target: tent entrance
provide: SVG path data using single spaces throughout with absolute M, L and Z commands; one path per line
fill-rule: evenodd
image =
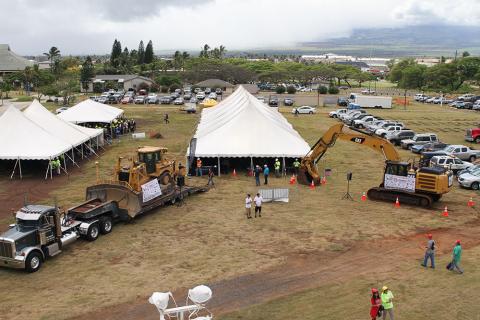
M 257 165 L 263 168 L 265 164 L 268 166 L 272 175 L 274 174 L 274 164 L 277 157 L 222 157 L 218 158 L 210 157 L 201 158 L 202 162 L 202 174 L 204 175 L 208 174 L 208 170 L 211 168 L 217 176 L 218 174 L 218 164 L 220 164 L 220 174 L 224 175 L 232 174 L 234 169 L 239 174 L 249 174 L 253 168 Z M 281 164 L 281 174 L 291 174 L 294 172 L 293 165 L 295 158 L 288 158 L 278 157 Z M 192 176 L 196 174 L 196 158 L 191 162 L 193 167 L 189 168 L 189 172 Z

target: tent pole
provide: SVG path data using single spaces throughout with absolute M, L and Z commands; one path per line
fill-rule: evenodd
M 220 157 L 218 157 L 218 174 L 219 178 L 221 174 L 220 165 Z
M 15 172 L 15 170 L 19 160 L 17 159 L 15 162 L 15 163 L 12 173 L 10 177 L 10 179 L 12 179 Z
M 21 160 L 22 159 L 18 159 L 19 165 L 20 180 L 21 179 L 23 179 L 22 173 Z
M 99 148 L 99 143 L 98 134 L 96 137 L 96 145 L 98 151 Z
M 283 158 L 283 166 L 282 175 L 286 176 L 286 168 L 285 155 Z
M 84 151 L 83 144 L 84 146 L 83 142 L 81 146 L 82 160 L 84 157 Z
M 98 157 L 99 157 L 97 153 L 93 150 L 94 149 L 87 145 L 85 146 L 94 154 Z
M 66 161 L 65 154 L 66 154 L 65 152 L 63 156 L 64 166 L 64 170 L 67 175 L 68 175 Z
M 70 158 L 74 164 L 76 164 L 74 158 L 74 151 L 75 147 L 73 148 L 72 149 L 72 158 Z
M 250 160 L 251 160 L 250 163 L 250 168 L 253 174 L 254 169 L 253 164 L 253 158 L 251 155 Z
M 45 177 L 45 181 L 47 179 L 49 170 L 50 168 L 50 161 L 49 161 L 46 172 Z
M 80 168 L 78 164 L 71 158 L 70 157 L 67 153 L 64 154 L 71 160 L 73 164 L 79 168 Z M 73 153 L 72 151 L 72 155 L 73 157 Z
M 50 165 L 50 177 L 51 181 L 53 178 L 53 171 L 52 173 L 53 169 L 51 163 Z M 51 162 L 51 159 L 50 160 Z

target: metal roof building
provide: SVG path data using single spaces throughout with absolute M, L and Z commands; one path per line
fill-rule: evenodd
M 34 64 L 34 62 L 24 58 L 14 53 L 10 48 L 8 44 L 0 44 L 0 77 L 8 73 L 22 71 L 28 66 L 32 67 Z

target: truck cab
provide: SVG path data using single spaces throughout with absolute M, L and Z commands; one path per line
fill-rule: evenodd
M 61 246 L 59 239 L 62 233 L 60 224 L 60 220 L 58 211 L 55 207 L 39 205 L 27 205 L 16 212 L 16 223 L 10 226 L 10 229 L 0 235 L 0 265 L 15 268 L 25 269 L 28 271 L 33 272 L 39 269 L 41 264 L 47 256 L 53 256 L 61 252 L 60 250 Z
M 465 140 L 471 142 L 480 143 L 480 126 L 476 128 L 467 129 L 466 131 Z

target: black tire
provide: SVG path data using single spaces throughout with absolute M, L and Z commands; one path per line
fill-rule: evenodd
M 338 118 L 338 116 L 336 115 L 331 116 L 334 118 Z
M 476 138 L 475 139 L 475 143 L 480 144 L 480 136 Z
M 312 110 L 311 112 L 310 110 L 309 114 L 313 114 Z
M 98 239 L 100 231 L 99 225 L 98 223 L 94 223 L 92 224 L 91 224 L 87 231 L 86 239 L 89 241 L 94 241 L 97 239 Z
M 43 261 L 43 257 L 42 256 L 39 252 L 35 251 L 29 254 L 25 262 L 25 270 L 28 272 L 32 273 L 38 271 L 41 267 Z
M 104 217 L 100 222 L 100 233 L 103 234 L 107 234 L 111 232 L 113 228 L 113 226 L 112 219 L 109 217 Z
M 480 186 L 480 184 L 478 182 L 474 182 L 471 184 L 471 188 L 474 190 L 479 190 Z
M 473 155 L 469 157 L 469 161 L 472 163 L 476 160 L 476 156 Z

